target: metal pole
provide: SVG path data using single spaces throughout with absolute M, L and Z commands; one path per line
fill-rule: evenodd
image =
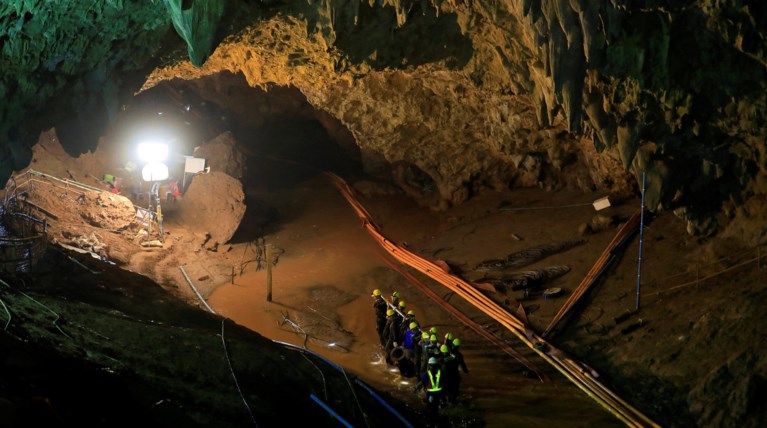
M 267 285 L 267 302 L 272 302 L 272 245 L 267 243 L 266 248 L 266 255 Z
M 642 194 L 641 203 L 640 226 L 639 254 L 638 261 L 637 283 L 636 298 L 636 305 L 635 309 L 637 312 L 640 308 L 640 301 L 641 279 L 641 271 L 643 251 L 643 240 L 644 224 L 645 202 L 646 180 L 646 169 L 642 175 Z
M 189 277 L 183 266 L 178 266 L 181 272 L 187 282 L 193 290 L 207 310 L 215 315 L 216 313 L 208 304 L 202 296 Z

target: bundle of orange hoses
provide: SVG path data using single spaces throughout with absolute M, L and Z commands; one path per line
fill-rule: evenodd
M 395 244 L 384 237 L 368 212 L 356 198 L 352 189 L 344 180 L 333 174 L 325 173 L 331 178 L 363 222 L 363 226 L 386 251 L 400 262 L 416 269 L 442 284 L 500 323 L 589 396 L 630 427 L 659 426 L 638 410 L 619 397 L 595 378 L 591 369 L 567 356 L 561 351 L 552 346 L 525 326 L 521 321 L 465 281 L 446 272 L 437 265 Z

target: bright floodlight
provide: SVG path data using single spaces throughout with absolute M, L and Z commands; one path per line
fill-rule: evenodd
M 147 164 L 143 169 L 142 174 L 143 180 L 149 182 L 166 180 L 169 176 L 168 168 L 165 164 L 157 162 Z
M 153 142 L 147 142 L 139 144 L 138 149 L 138 154 L 140 159 L 145 162 L 160 162 L 166 159 L 168 154 L 168 147 L 166 144 Z

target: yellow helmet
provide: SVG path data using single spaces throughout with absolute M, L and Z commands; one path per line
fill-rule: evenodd
M 415 314 L 413 310 L 409 310 L 407 313 L 407 315 L 414 316 L 415 316 Z
M 380 289 L 376 289 L 372 291 L 372 296 L 375 297 L 381 296 L 381 294 L 382 294 Z
M 450 341 L 453 340 L 453 336 L 452 333 L 448 332 L 445 336 L 446 341 Z
M 401 301 L 399 301 L 398 306 L 399 308 L 404 309 L 406 305 L 405 301 L 403 300 Z
M 412 330 L 414 330 L 417 326 L 418 328 L 418 324 L 416 322 L 412 322 L 409 324 L 409 328 Z
M 394 310 L 392 309 L 388 309 L 386 313 L 387 316 L 393 316 L 394 314 Z
M 430 332 L 432 334 L 436 335 L 438 331 L 436 327 L 431 327 Z
M 436 335 L 431 335 L 429 339 L 432 343 L 436 344 L 437 340 L 437 339 Z
M 459 342 L 461 341 L 457 338 L 453 340 L 453 346 L 455 347 L 459 347 L 461 342 Z
M 394 298 L 398 298 L 400 297 L 400 293 L 397 291 L 396 291 L 392 293 L 392 297 Z
M 441 353 L 449 353 L 449 347 L 448 349 L 447 345 L 442 345 L 440 348 Z
M 423 332 L 422 335 L 422 339 L 429 339 L 429 337 L 430 337 L 428 332 Z

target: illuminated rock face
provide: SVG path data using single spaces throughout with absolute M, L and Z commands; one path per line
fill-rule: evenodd
M 211 173 L 194 176 L 185 195 L 179 204 L 178 214 L 180 221 L 191 226 L 194 231 L 210 235 L 211 243 L 217 242 L 223 244 L 231 239 L 238 227 L 245 213 L 244 194 L 240 181 L 220 171 L 212 171 Z
M 718 2 L 704 0 L 661 8 L 649 1 L 628 2 L 575 0 L 370 2 L 324 0 L 287 2 L 230 13 L 233 18 L 215 27 L 220 12 L 202 11 L 210 22 L 183 36 L 196 64 L 202 62 L 211 32 L 230 33 L 200 68 L 180 58 L 152 71 L 144 87 L 175 77 L 192 79 L 226 70 L 243 74 L 251 86 L 290 85 L 301 89 L 311 104 L 340 120 L 353 134 L 364 159 L 382 159 L 392 165 L 394 181 L 424 203 L 437 208 L 459 203 L 485 187 L 531 186 L 629 191 L 637 189 L 636 177 L 647 171 L 648 205 L 665 207 L 690 220 L 690 231 L 705 234 L 735 215 L 734 205 L 767 191 L 765 93 L 767 69 L 764 34 L 767 22 L 767 6 L 758 1 Z M 38 108 L 52 98 L 70 107 L 69 122 L 83 122 L 93 113 L 105 119 L 118 104 L 116 95 L 131 71 L 145 64 L 171 26 L 171 13 L 158 1 L 140 7 L 105 1 L 86 14 L 75 11 L 75 5 L 56 13 L 42 2 L 31 10 L 0 9 L 0 39 L 7 38 L 2 58 L 20 65 L 3 69 L 1 93 L 10 103 L 2 111 L 6 171 L 26 164 L 24 139 L 10 130 L 22 122 L 23 112 Z M 41 26 L 37 17 L 69 12 L 70 20 L 49 20 Z M 181 18 L 175 11 L 176 29 Z

